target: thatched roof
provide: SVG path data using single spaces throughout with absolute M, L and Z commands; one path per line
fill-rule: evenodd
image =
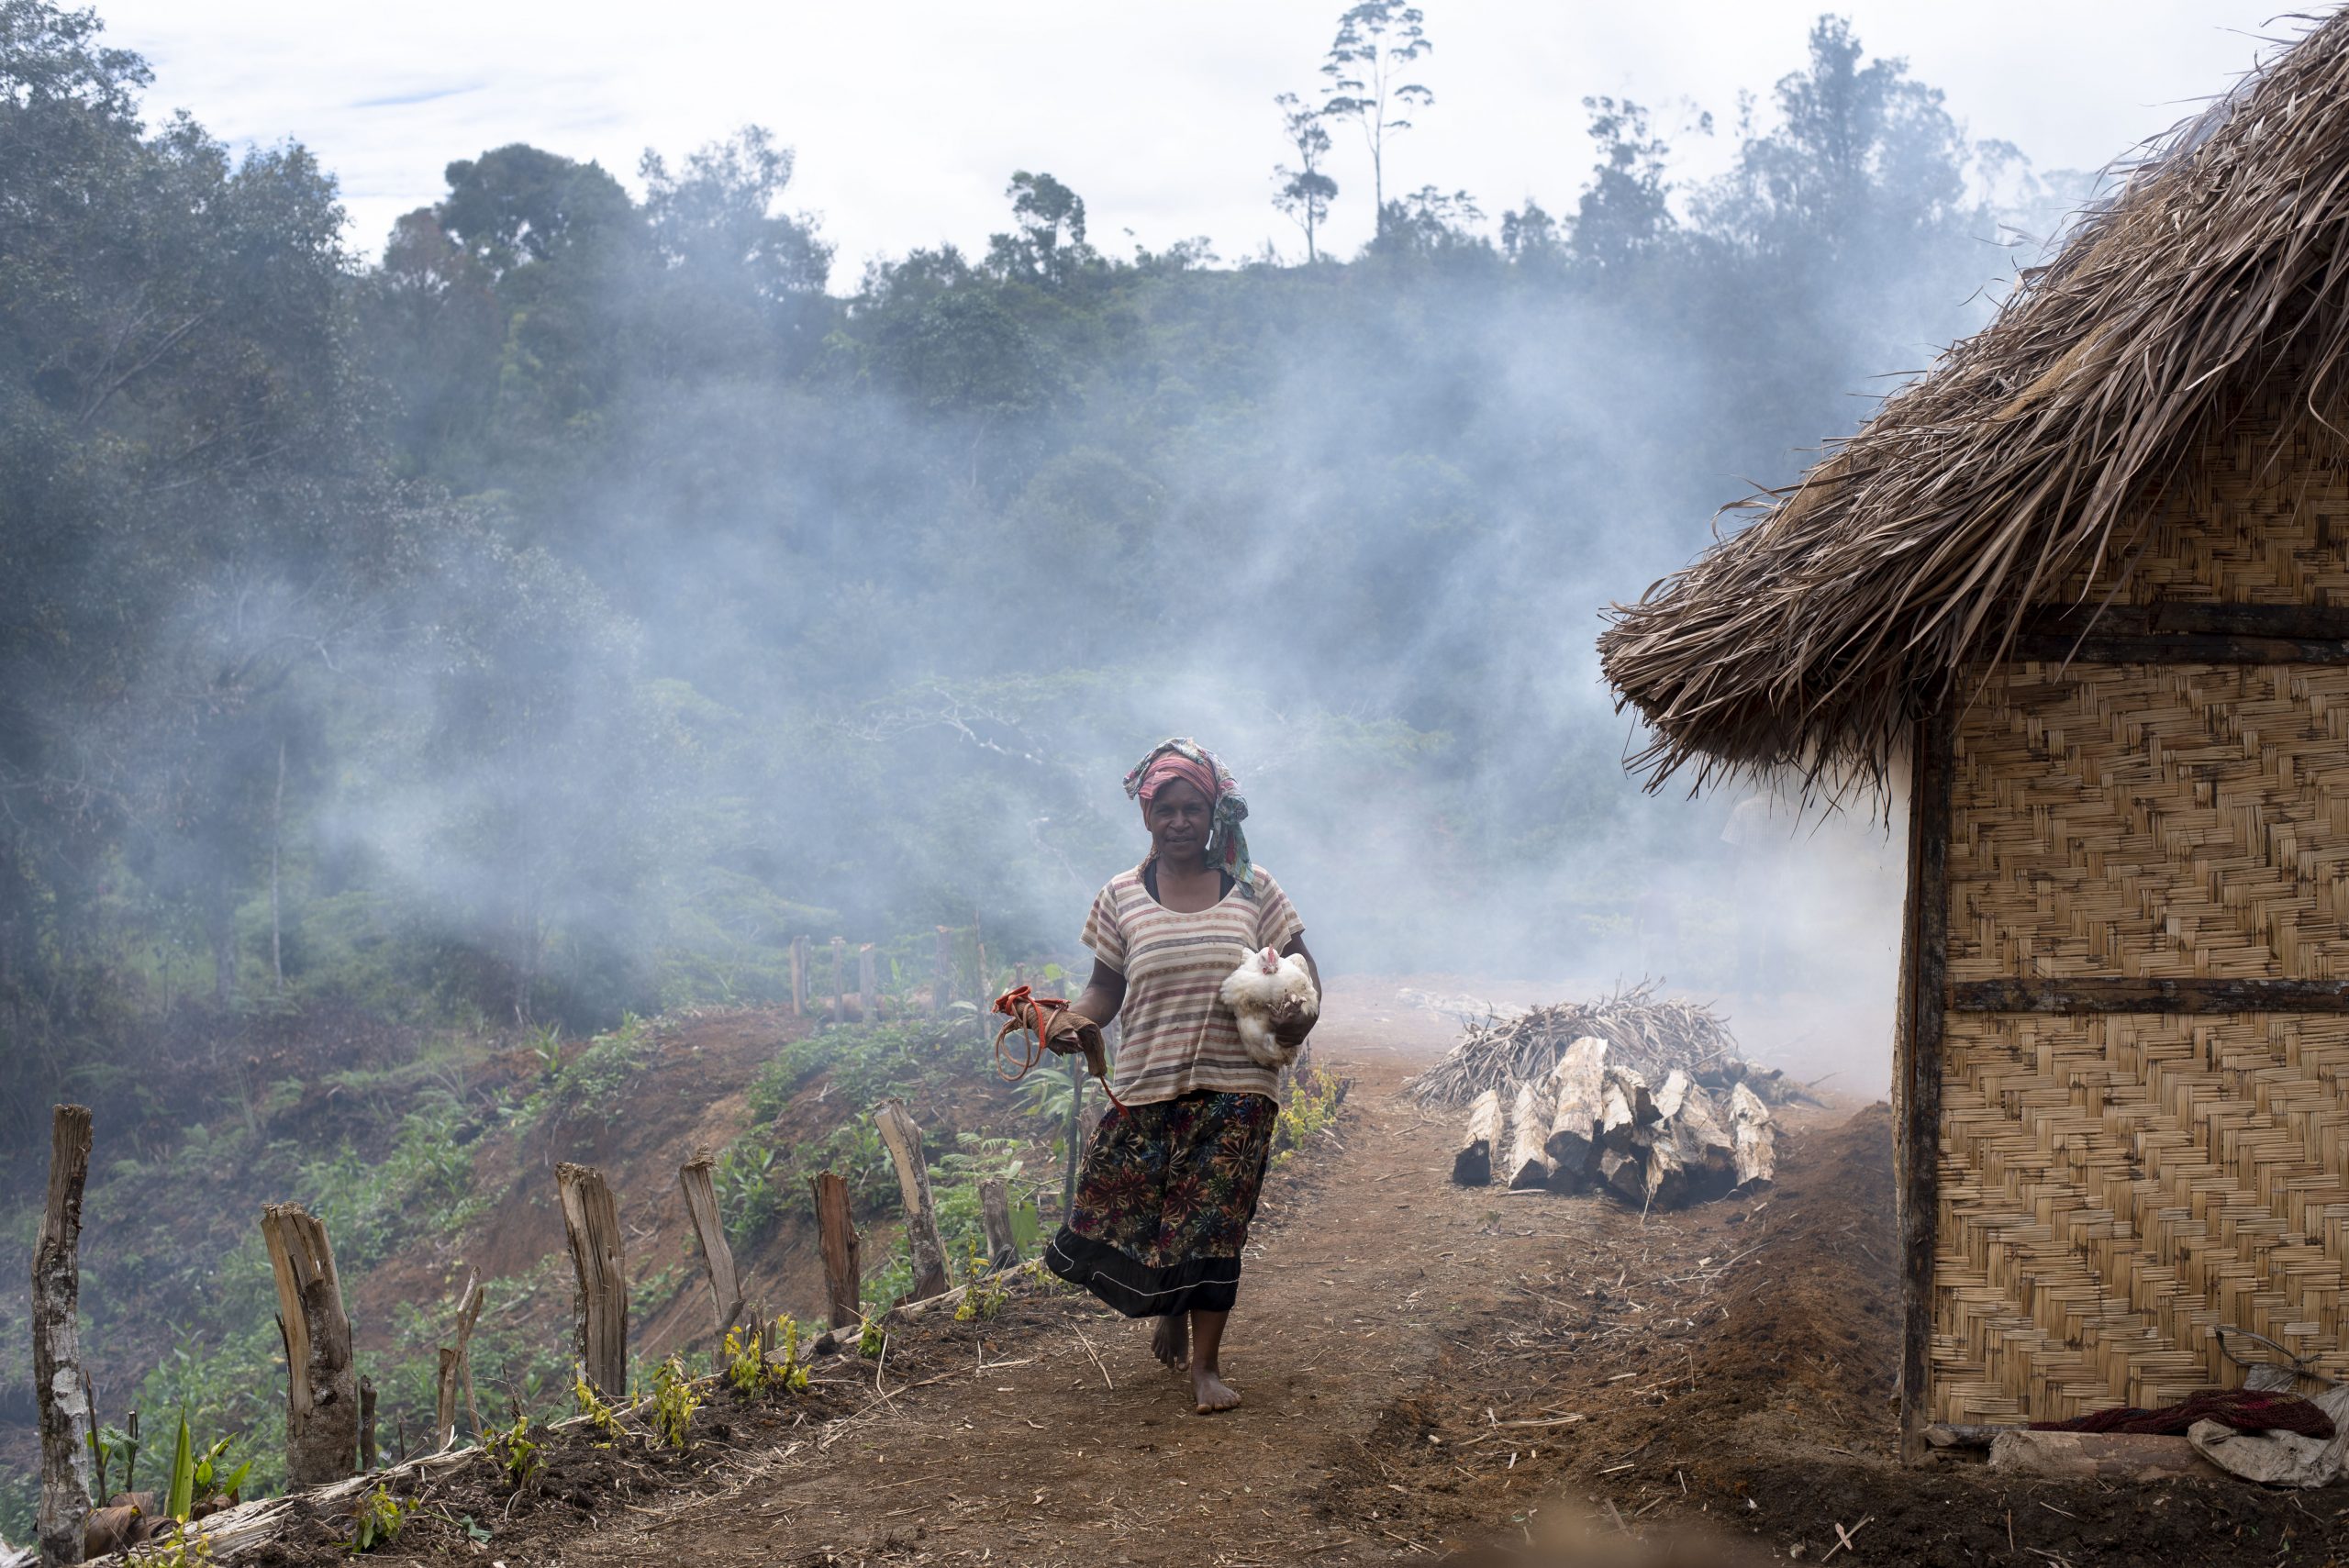
M 2115 198 L 2080 218 L 2054 261 L 2024 278 L 1988 328 L 1955 346 L 1794 485 L 1747 503 L 1763 515 L 1627 606 L 1616 606 L 1599 643 L 1607 678 L 1652 726 L 1653 741 L 1632 762 L 1654 784 L 1694 762 L 1699 777 L 1795 764 L 1814 777 L 1843 767 L 1878 775 L 1900 750 L 1910 721 L 1949 692 L 1962 667 L 2002 651 L 2026 604 L 2128 548 L 2148 495 L 2197 446 L 2230 390 L 2288 367 L 2313 411 L 2342 361 L 2349 313 L 2349 12 L 2334 12 L 2135 167 Z

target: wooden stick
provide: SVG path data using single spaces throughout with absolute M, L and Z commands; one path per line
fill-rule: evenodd
M 436 1451 L 453 1445 L 457 1429 L 457 1404 L 461 1384 L 463 1389 L 470 1418 L 477 1433 L 482 1426 L 473 1400 L 469 1359 L 469 1343 L 483 1304 L 484 1292 L 476 1270 L 469 1270 L 466 1284 L 459 1297 L 453 1346 L 440 1346 L 436 1390 L 436 1430 L 432 1446 Z
M 790 951 L 791 991 L 791 1010 L 795 1017 L 805 1017 L 807 995 L 808 945 L 805 935 L 793 938 Z
M 845 939 L 835 935 L 830 940 L 832 965 L 832 995 L 830 1018 L 833 1024 L 839 1025 L 846 1023 L 846 976 Z
M 353 1366 L 351 1331 L 328 1235 L 322 1223 L 296 1203 L 266 1206 L 261 1221 L 274 1278 L 288 1371 L 286 1465 L 288 1484 L 302 1487 L 351 1475 L 358 1446 L 361 1412 Z
M 626 1396 L 628 1300 L 623 1240 L 615 1197 L 599 1169 L 564 1161 L 555 1172 L 567 1242 L 574 1266 L 574 1348 L 579 1372 L 592 1388 L 614 1400 Z
M 78 1563 L 83 1560 L 84 1527 L 90 1506 L 93 1415 L 78 1333 L 78 1244 L 87 1167 L 93 1139 L 91 1111 L 78 1105 L 60 1105 L 53 1109 L 51 1154 L 46 1206 L 34 1252 L 31 1278 L 34 1380 L 41 1448 L 41 1489 L 35 1529 L 43 1564 Z
M 949 1287 L 944 1251 L 939 1231 L 922 1151 L 920 1129 L 901 1100 L 892 1096 L 882 1101 L 874 1110 L 874 1121 L 891 1156 L 900 1186 L 915 1273 L 912 1297 L 918 1299 L 941 1294 Z
M 1464 1185 L 1483 1185 L 1490 1183 L 1495 1148 L 1500 1140 L 1502 1129 L 1502 1112 L 1497 1090 L 1488 1088 L 1479 1095 L 1472 1106 L 1461 1146 L 1455 1154 L 1453 1181 Z
M 1007 1184 L 1001 1177 L 988 1177 L 979 1184 L 982 1225 L 991 1266 L 998 1270 L 1013 1267 L 1019 1260 L 1019 1250 L 1013 1229 Z
M 717 1338 L 721 1343 L 745 1307 L 742 1289 L 718 1210 L 713 1178 L 714 1154 L 708 1147 L 701 1147 L 679 1171 L 679 1180 L 688 1217 L 702 1252 L 711 1290 Z
M 359 1382 L 360 1470 L 370 1473 L 378 1467 L 379 1454 L 376 1428 L 377 1393 L 371 1377 L 362 1374 Z
M 880 1021 L 880 1005 L 875 945 L 868 942 L 860 945 L 858 956 L 861 1020 L 869 1026 Z
M 844 1331 L 862 1321 L 861 1289 L 861 1241 L 853 1224 L 847 1185 L 839 1174 L 827 1170 L 810 1178 L 810 1189 L 819 1226 L 819 1241 L 827 1287 L 829 1322 L 835 1329 Z

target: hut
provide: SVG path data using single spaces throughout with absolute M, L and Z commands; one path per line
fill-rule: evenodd
M 1634 762 L 1655 784 L 1792 770 L 1821 790 L 1871 781 L 1906 794 L 1910 840 L 1894 1073 L 1904 1329 L 1900 1385 L 1904 1448 L 1914 1455 L 1927 1424 L 2046 1420 L 2241 1382 L 2217 1330 L 2260 1333 L 2337 1378 L 2349 1368 L 2349 17 L 2333 14 L 2143 159 L 1976 335 L 1954 346 L 1792 486 L 1756 499 L 1757 517 L 1611 617 L 1600 643 L 1606 674 L 1653 739 Z

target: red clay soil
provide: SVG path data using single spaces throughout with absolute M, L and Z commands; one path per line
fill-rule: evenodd
M 2348 1507 L 2333 1494 L 2281 1496 L 2220 1482 L 2150 1488 L 1995 1481 L 1976 1465 L 1909 1471 L 1894 1462 L 1890 1120 L 1883 1106 L 1790 1117 L 1776 1189 L 1749 1198 L 1644 1218 L 1599 1198 L 1455 1188 L 1448 1180 L 1454 1117 L 1421 1115 L 1400 1085 L 1447 1038 L 1432 1020 L 1395 1018 L 1385 998 L 1335 992 L 1319 1050 L 1356 1079 L 1342 1123 L 1270 1183 L 1225 1361 L 1243 1407 L 1215 1418 L 1192 1416 L 1184 1385 L 1150 1360 L 1142 1328 L 1041 1283 L 988 1323 L 925 1322 L 893 1335 L 885 1365 L 847 1356 L 823 1362 L 811 1396 L 749 1408 L 720 1396 L 687 1457 L 557 1443 L 548 1481 L 517 1498 L 478 1466 L 430 1484 L 390 1561 L 586 1564 L 1288 1564 L 1378 1561 L 1702 1562 L 1784 1561 L 1969 1564 L 2326 1562 L 2349 1546 Z M 312 1519 L 254 1560 L 323 1564 L 348 1533 L 339 1520 Z M 1596 1521 L 1598 1545 L 1568 1551 L 1528 1545 Z M 485 1546 L 447 1522 L 462 1515 L 489 1526 Z

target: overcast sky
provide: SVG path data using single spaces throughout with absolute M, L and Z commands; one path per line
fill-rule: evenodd
M 815 212 L 841 252 L 834 286 L 850 285 L 866 258 L 947 239 L 975 248 L 1007 221 L 1003 187 L 1014 168 L 1050 170 L 1086 198 L 1095 242 L 1113 250 L 1205 235 L 1228 260 L 1275 244 L 1301 253 L 1299 236 L 1268 205 L 1271 166 L 1285 153 L 1272 96 L 1286 89 L 1313 96 L 1341 0 L 851 0 L 611 5 L 602 0 L 411 0 L 398 6 L 287 0 L 96 0 L 113 42 L 139 50 L 156 66 L 155 111 L 184 106 L 233 143 L 303 140 L 340 177 L 357 247 L 374 252 L 395 215 L 438 197 L 445 162 L 518 139 L 602 164 L 633 187 L 642 149 L 679 153 L 749 122 L 767 126 L 799 155 L 790 205 Z M 1423 0 L 1434 51 L 1421 75 L 1438 100 L 1389 150 L 1389 191 L 1431 183 L 1471 192 L 1493 217 L 1531 194 L 1554 210 L 1570 206 L 1591 160 L 1579 100 L 1587 94 L 1626 95 L 1654 106 L 1667 131 L 1692 102 L 1731 128 L 1741 88 L 1760 92 L 1802 61 L 1806 29 L 1822 7 L 1804 0 Z M 2275 31 L 2276 0 L 1878 0 L 1842 7 L 1872 54 L 1903 55 L 1976 135 L 2014 140 L 2043 168 L 2099 166 L 2226 86 Z M 1340 142 L 1334 238 L 1347 247 L 1368 232 L 1369 167 L 1358 143 Z M 1718 168 L 1729 136 L 1687 147 L 1692 165 Z

